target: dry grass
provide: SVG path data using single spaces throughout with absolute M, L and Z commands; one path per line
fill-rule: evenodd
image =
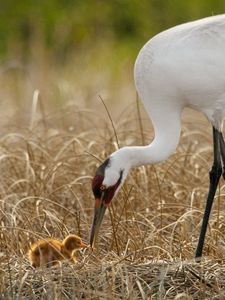
M 224 183 L 222 179 L 211 217 L 204 253 L 205 258 L 201 264 L 196 264 L 193 259 L 201 222 L 208 185 L 208 173 L 212 156 L 210 127 L 207 123 L 188 113 L 182 132 L 181 141 L 176 154 L 163 164 L 141 167 L 132 171 L 125 184 L 106 215 L 100 232 L 99 247 L 93 254 L 88 249 L 80 254 L 78 265 L 74 266 L 64 263 L 59 267 L 34 269 L 29 265 L 26 255 L 30 243 L 40 238 L 54 237 L 62 239 L 70 233 L 78 234 L 88 243 L 94 201 L 91 192 L 91 179 L 98 164 L 117 148 L 116 138 L 110 121 L 106 113 L 88 110 L 78 105 L 68 105 L 54 112 L 45 111 L 39 97 L 38 93 L 34 93 L 31 114 L 25 121 L 15 117 L 4 123 L 0 140 L 0 285 L 0 299 L 167 299 L 225 299 L 225 245 L 224 241 L 225 227 L 225 207 Z M 150 124 L 144 119 L 140 119 L 135 101 L 120 115 L 114 119 L 119 146 L 147 143 L 153 136 Z

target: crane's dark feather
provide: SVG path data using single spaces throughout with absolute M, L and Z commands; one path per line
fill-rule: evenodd
M 103 200 L 106 205 L 108 205 L 111 201 L 114 196 L 115 193 L 121 182 L 123 174 L 123 170 L 120 171 L 120 176 L 118 180 L 115 185 L 112 186 L 107 188 L 104 193 Z
M 107 158 L 98 168 L 96 171 L 96 175 L 100 175 L 104 177 L 105 171 L 106 168 L 110 166 L 110 158 Z
M 104 179 L 105 171 L 105 170 L 110 164 L 110 159 L 108 158 L 100 165 L 96 171 L 96 173 L 92 181 L 92 187 L 93 193 L 96 199 L 97 198 L 101 198 L 102 190 L 101 192 L 100 188 Z
M 115 185 L 111 186 L 107 188 L 103 191 L 101 189 L 102 183 L 104 179 L 105 173 L 105 169 L 110 166 L 110 158 L 108 158 L 99 166 L 94 177 L 92 181 L 92 188 L 95 199 L 101 199 L 102 197 L 103 202 L 107 205 L 110 203 L 117 189 L 121 182 L 123 174 L 123 170 L 120 171 L 120 175 L 118 180 Z

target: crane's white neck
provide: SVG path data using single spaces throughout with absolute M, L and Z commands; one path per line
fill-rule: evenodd
M 178 144 L 180 135 L 181 123 L 180 119 L 180 115 L 178 115 L 168 122 L 168 119 L 162 122 L 160 122 L 160 126 L 155 125 L 155 137 L 149 145 L 145 146 L 139 146 L 125 147 L 118 150 L 111 155 L 112 159 L 116 161 L 117 166 L 123 166 L 130 168 L 148 164 L 158 163 L 167 159 L 170 155 L 174 153 Z M 157 122 L 154 123 L 157 124 Z
M 154 164 L 166 160 L 169 156 L 175 152 L 179 139 L 178 138 L 171 143 L 171 140 L 164 140 L 159 141 L 156 137 L 152 142 L 152 143 L 146 146 L 137 146 L 125 147 L 120 149 L 112 154 L 112 159 L 116 161 L 117 165 L 124 166 L 129 169 L 131 168 L 149 164 Z
M 118 150 L 111 155 L 109 160 L 109 164 L 105 170 L 105 174 L 103 184 L 107 186 L 111 186 L 115 184 L 118 180 L 121 171 L 123 175 L 121 182 L 122 185 L 128 173 L 131 168 L 136 167 L 143 165 L 157 163 L 166 160 L 176 149 L 177 145 L 179 141 L 180 134 L 181 122 L 180 114 L 178 110 L 171 110 L 171 114 L 162 114 L 162 118 L 157 118 L 153 120 L 154 127 L 155 133 L 155 137 L 149 145 L 145 146 L 139 146 L 125 147 Z

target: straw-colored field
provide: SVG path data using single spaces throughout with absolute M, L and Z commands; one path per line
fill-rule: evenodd
M 132 83 L 110 97 L 105 96 L 104 91 L 100 92 L 108 109 L 115 126 L 116 136 L 104 106 L 93 87 L 84 95 L 71 86 L 66 79 L 60 82 L 55 79 L 55 85 L 45 82 L 44 72 L 31 82 L 38 82 L 44 88 L 39 95 L 35 89 L 35 85 L 29 84 L 16 73 L 9 77 L 3 69 L 1 76 L 1 94 L 0 175 L 0 299 L 181 299 L 225 299 L 225 205 L 224 180 L 220 181 L 220 189 L 217 194 L 204 249 L 204 259 L 201 264 L 195 263 L 193 259 L 201 222 L 208 185 L 208 172 L 211 166 L 212 155 L 210 126 L 202 116 L 192 111 L 185 111 L 180 144 L 176 153 L 165 162 L 158 165 L 141 167 L 132 171 L 106 215 L 100 233 L 98 247 L 92 254 L 89 248 L 79 254 L 77 266 L 65 262 L 59 267 L 33 269 L 29 264 L 26 255 L 30 243 L 40 238 L 54 237 L 62 239 L 69 233 L 79 234 L 85 242 L 89 242 L 89 233 L 92 220 L 94 201 L 91 190 L 91 180 L 97 166 L 112 152 L 119 146 L 147 144 L 155 135 L 147 117 L 136 97 Z M 90 79 L 82 77 L 87 86 Z M 92 84 L 100 85 L 100 81 Z M 119 100 L 126 97 L 125 102 Z

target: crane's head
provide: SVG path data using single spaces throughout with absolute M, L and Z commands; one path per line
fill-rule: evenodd
M 110 204 L 113 198 L 119 190 L 123 183 L 126 177 L 129 170 L 128 164 L 126 159 L 123 159 L 124 156 L 120 154 L 123 151 L 118 151 L 114 153 L 118 155 L 113 155 L 104 161 L 98 168 L 94 177 L 92 181 L 92 189 L 95 199 L 94 216 L 91 230 L 90 241 L 90 245 L 94 246 L 96 238 L 98 234 L 105 212 L 107 208 Z

